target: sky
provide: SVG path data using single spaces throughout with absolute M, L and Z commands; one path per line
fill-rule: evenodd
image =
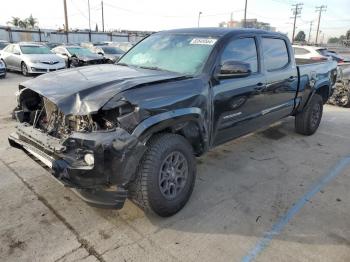
M 142 30 L 156 31 L 176 28 L 197 27 L 198 13 L 201 12 L 200 27 L 216 27 L 220 22 L 229 20 L 232 12 L 234 20 L 241 20 L 244 15 L 245 0 L 219 0 L 215 1 L 179 0 L 172 1 L 162 0 L 149 0 L 145 1 L 137 0 L 104 0 L 105 30 L 115 29 Z M 322 13 L 320 28 L 325 40 L 334 36 L 338 37 L 350 29 L 350 0 L 306 0 L 297 2 L 292 0 L 248 0 L 247 18 L 256 18 L 260 21 L 267 22 L 276 27 L 278 31 L 292 35 L 293 22 L 292 15 L 292 4 L 303 2 L 300 18 L 297 21 L 297 27 L 296 32 L 303 30 L 308 37 L 311 20 L 313 24 L 311 34 L 311 40 L 315 39 L 318 15 L 315 11 L 316 6 L 324 5 L 328 6 L 326 12 Z M 31 14 L 38 19 L 40 27 L 54 29 L 63 28 L 64 20 L 63 0 L 2 0 L 1 8 L 0 25 L 5 25 L 13 16 L 24 18 Z M 67 0 L 69 28 L 76 29 L 89 29 L 88 14 L 88 0 Z M 96 23 L 101 31 L 102 28 L 101 15 L 101 0 L 90 0 L 91 20 L 91 28 L 95 29 Z

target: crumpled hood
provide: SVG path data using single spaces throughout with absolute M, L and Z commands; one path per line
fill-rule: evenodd
M 72 114 L 75 115 L 85 115 L 96 112 L 113 97 L 119 93 L 126 90 L 137 86 L 154 82 L 165 81 L 184 77 L 184 75 L 163 71 L 151 70 L 108 64 L 99 65 L 75 68 L 48 73 L 22 83 L 21 86 L 30 89 L 47 98 L 58 106 L 59 109 L 66 115 Z

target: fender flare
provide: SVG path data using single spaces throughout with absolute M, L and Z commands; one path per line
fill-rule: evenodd
M 200 129 L 200 134 L 203 140 L 207 143 L 208 141 L 208 132 L 207 127 L 202 123 L 205 123 L 201 108 L 192 107 L 190 108 L 186 108 L 173 110 L 166 112 L 161 113 L 150 117 L 141 122 L 134 130 L 132 134 L 137 137 L 141 142 L 145 143 L 151 135 L 166 128 L 171 127 L 179 123 L 191 121 L 196 123 Z

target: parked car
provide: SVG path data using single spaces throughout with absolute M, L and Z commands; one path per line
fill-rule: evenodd
M 44 45 L 31 43 L 19 43 L 15 44 L 10 44 L 2 50 L 1 54 L 1 58 L 5 63 L 8 70 L 21 71 L 24 76 L 31 74 L 38 74 L 64 69 L 65 65 L 64 60 L 50 51 L 49 48 Z
M 124 51 L 116 47 L 110 46 L 95 46 L 90 48 L 91 51 L 102 56 L 106 59 L 107 63 L 114 63 L 118 61 L 121 56 L 125 53 Z
M 65 61 L 68 68 L 75 67 L 90 65 L 95 64 L 101 64 L 106 63 L 105 59 L 100 55 L 94 53 L 89 50 L 89 49 L 78 46 L 73 45 L 65 46 L 61 45 L 52 49 L 53 52 L 62 57 Z
M 58 46 L 62 45 L 62 43 L 45 43 L 45 44 L 50 50 Z
M 344 63 L 344 58 L 338 54 L 334 51 L 329 50 L 325 48 L 321 49 L 316 50 L 323 55 L 327 57 L 329 57 L 335 61 L 339 64 Z
M 315 62 L 324 61 L 331 59 L 335 60 L 330 54 L 328 50 L 322 47 L 312 46 L 305 46 L 293 45 L 293 47 L 296 60 L 297 59 L 301 62 L 310 63 L 310 60 Z
M 6 66 L 2 59 L 0 59 L 0 78 L 5 78 L 6 76 Z
M 0 50 L 2 50 L 9 44 L 10 44 L 8 41 L 0 40 Z
M 126 52 L 133 47 L 133 44 L 130 42 L 112 42 L 107 44 L 110 46 L 113 46 L 118 48 L 124 51 L 125 52 Z
M 170 216 L 179 211 L 187 202 L 194 187 L 196 175 L 196 157 L 214 147 L 290 116 L 295 116 L 295 132 L 305 135 L 313 135 L 318 128 L 322 117 L 323 106 L 329 97 L 336 78 L 336 62 L 326 60 L 319 63 L 296 65 L 291 44 L 284 34 L 252 29 L 208 28 L 172 30 L 153 34 L 140 42 L 120 59 L 117 64 L 99 65 L 48 74 L 21 84 L 18 96 L 19 105 L 16 115 L 19 123 L 16 130 L 9 138 L 10 144 L 32 154 L 51 169 L 53 176 L 64 184 L 72 188 L 89 204 L 100 207 L 121 208 L 127 197 L 146 210 L 151 210 L 161 216 Z

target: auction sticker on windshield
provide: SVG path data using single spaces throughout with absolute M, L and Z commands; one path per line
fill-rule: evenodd
M 199 45 L 214 45 L 217 40 L 218 39 L 206 38 L 195 38 L 191 40 L 190 44 Z

